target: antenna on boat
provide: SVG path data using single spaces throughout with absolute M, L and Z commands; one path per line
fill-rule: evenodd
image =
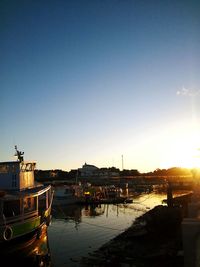
M 21 162 L 25 161 L 24 160 L 22 155 L 25 153 L 23 152 L 22 152 L 17 149 L 17 145 L 15 145 L 15 149 L 16 151 L 15 156 L 17 156 L 19 161 Z

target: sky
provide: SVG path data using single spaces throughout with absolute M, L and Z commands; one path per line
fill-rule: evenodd
M 79 168 L 86 163 L 100 167 L 115 167 L 121 169 L 136 169 L 141 172 L 149 172 L 158 168 L 183 167 L 200 167 L 200 15 L 200 2 L 193 0 L 84 0 L 0 0 L 0 7 L 0 157 L 1 161 L 15 160 L 15 144 L 24 154 L 24 159 L 36 161 L 38 169 L 60 169 L 68 171 Z

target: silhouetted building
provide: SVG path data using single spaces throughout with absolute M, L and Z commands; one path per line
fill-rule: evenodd
M 80 176 L 84 177 L 85 175 L 86 177 L 96 175 L 96 173 L 98 169 L 99 168 L 93 165 L 90 165 L 86 163 L 82 166 L 83 167 L 78 169 L 78 170 L 80 174 Z

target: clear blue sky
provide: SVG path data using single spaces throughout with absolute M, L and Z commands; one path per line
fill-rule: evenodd
M 41 1 L 33 0 L 1 0 L 0 5 L 0 123 L 0 161 L 13 160 L 15 143 L 24 152 L 26 160 L 35 160 L 39 169 L 58 169 L 69 170 L 81 167 L 85 162 L 100 167 L 114 167 L 122 168 L 122 154 L 125 169 L 137 169 L 141 172 L 151 171 L 157 168 L 166 168 L 174 166 L 200 166 L 200 95 L 200 1 L 166 0 L 162 1 L 140 0 L 70 0 Z

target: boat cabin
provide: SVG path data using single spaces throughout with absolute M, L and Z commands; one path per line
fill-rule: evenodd
M 35 182 L 34 179 L 34 171 L 36 163 L 34 162 L 29 162 L 21 161 L 23 162 L 17 161 L 12 161 L 8 162 L 1 162 L 0 165 L 0 184 L 1 190 L 22 190 L 33 187 Z

